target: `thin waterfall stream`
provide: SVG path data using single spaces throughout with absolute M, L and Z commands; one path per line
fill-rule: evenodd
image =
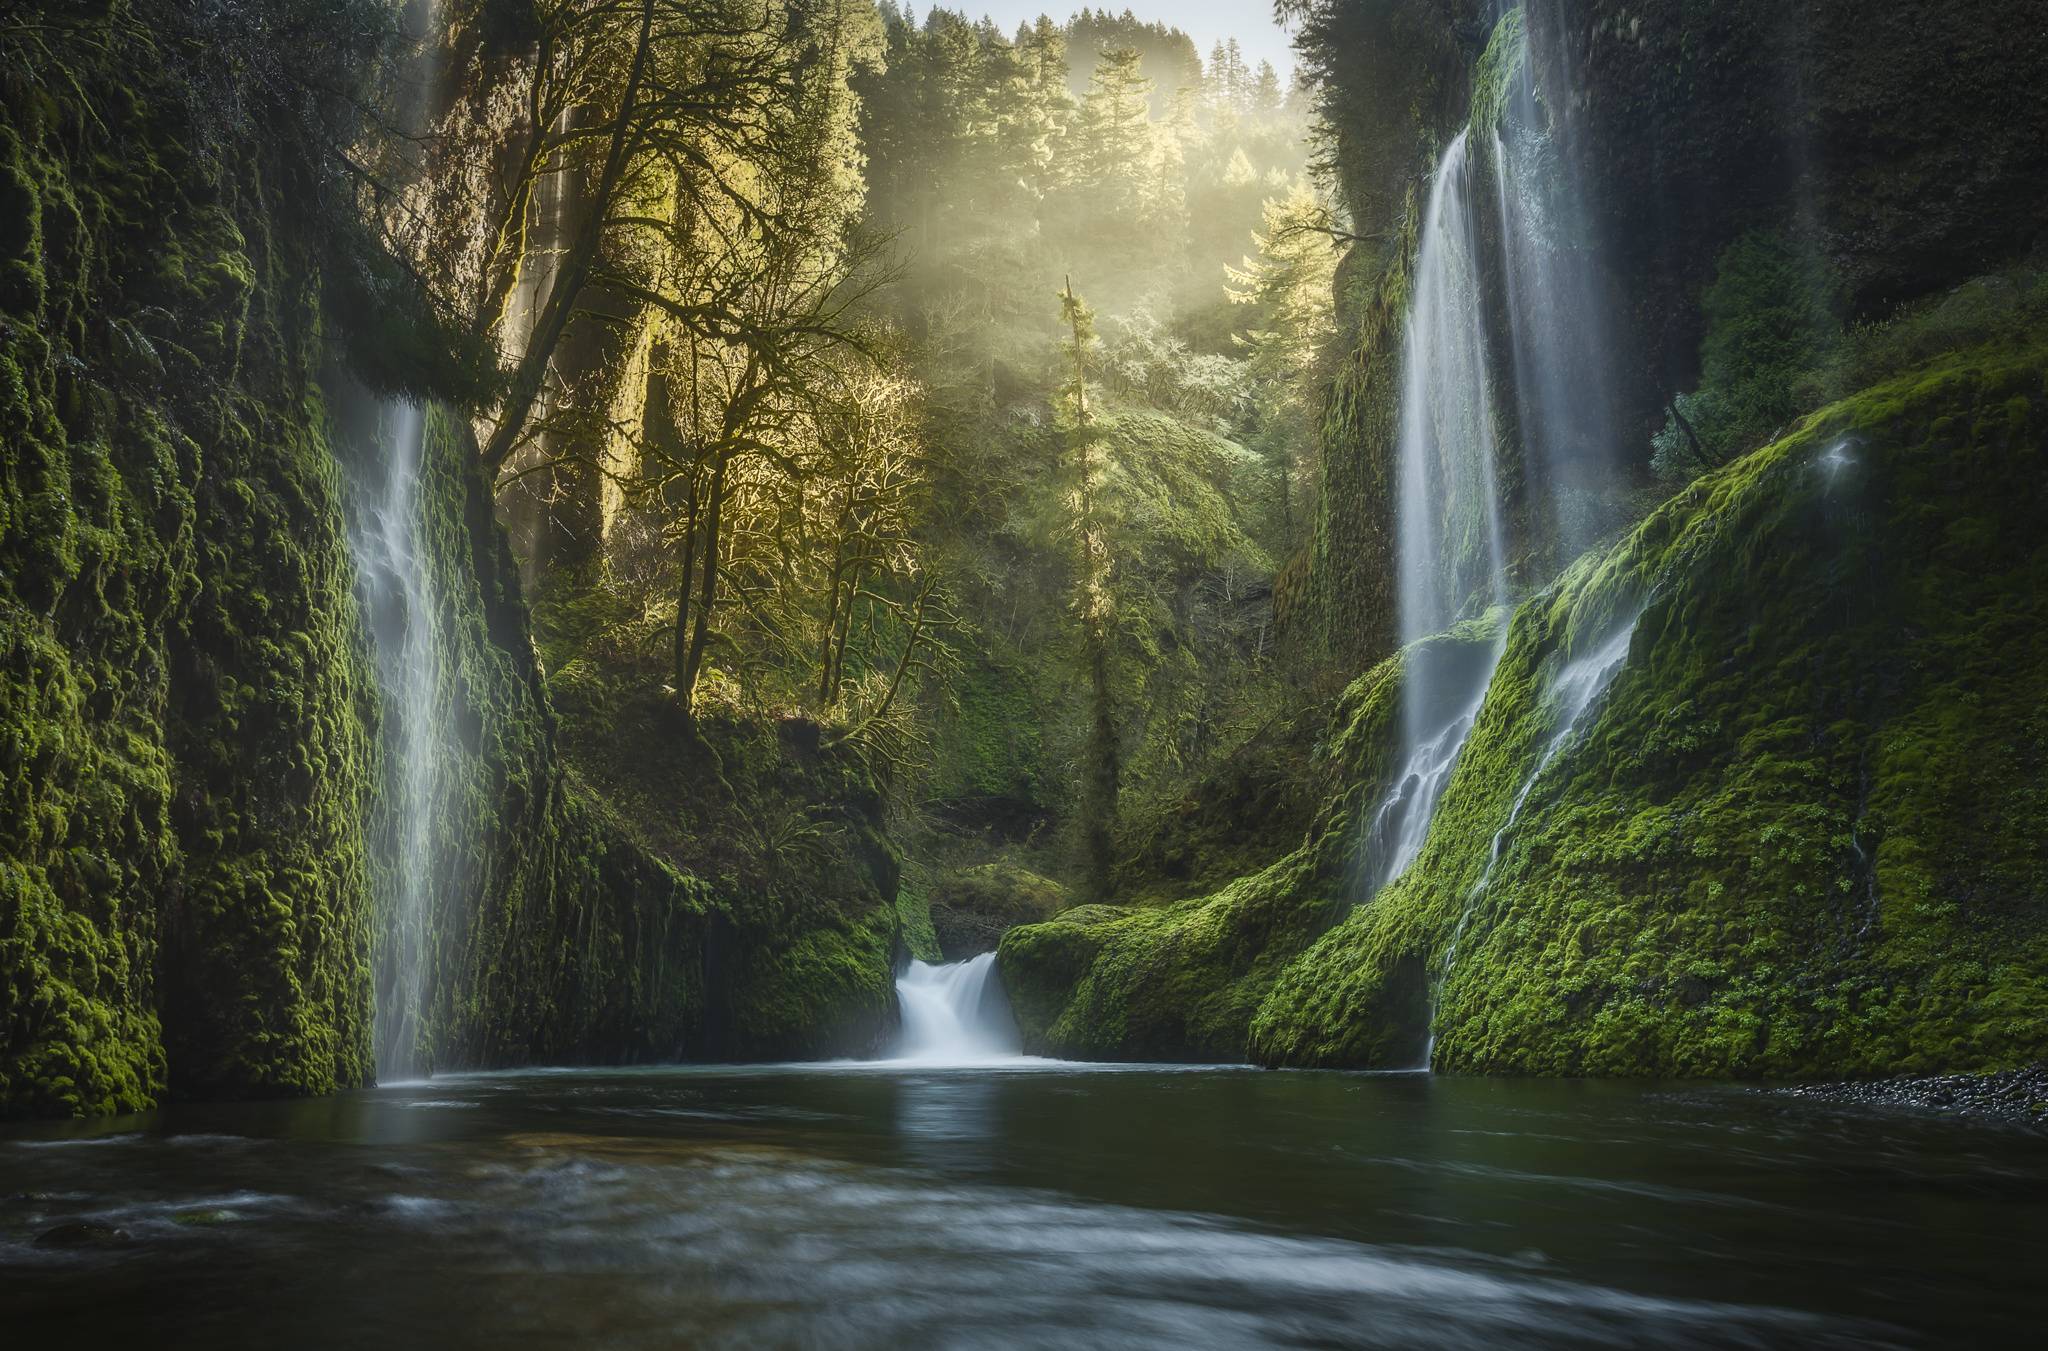
M 378 474 L 359 494 L 351 538 L 389 726 L 384 738 L 387 767 L 382 812 L 386 857 L 381 860 L 382 912 L 376 949 L 375 1059 L 379 1081 L 417 1077 L 430 1069 L 421 1044 L 430 922 L 436 874 L 435 822 L 442 806 L 446 730 L 441 697 L 443 657 L 436 621 L 437 608 L 421 547 L 419 487 L 425 442 L 425 413 L 418 405 L 394 399 L 383 404 L 378 422 Z
M 1476 884 L 1468 891 L 1431 991 L 1430 1028 L 1423 1066 L 1428 1067 L 1433 1050 L 1436 1008 L 1442 988 L 1454 969 L 1460 945 L 1478 903 L 1487 890 L 1509 834 L 1519 819 L 1537 783 L 1557 757 L 1578 737 L 1582 723 L 1627 663 L 1639 615 L 1630 617 L 1615 634 L 1592 651 L 1566 663 L 1550 681 L 1545 702 L 1551 707 L 1554 728 L 1522 783 L 1503 823 L 1491 839 L 1487 861 Z

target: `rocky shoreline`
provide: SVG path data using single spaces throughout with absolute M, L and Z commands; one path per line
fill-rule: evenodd
M 2038 1062 L 2022 1069 L 1986 1074 L 1958 1074 L 1795 1085 L 1766 1091 L 1807 1101 L 1871 1107 L 1883 1107 L 1959 1114 L 2048 1132 L 2048 1062 Z

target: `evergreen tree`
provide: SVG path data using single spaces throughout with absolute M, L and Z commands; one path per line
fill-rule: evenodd
M 1153 146 L 1148 112 L 1151 83 L 1141 72 L 1138 51 L 1128 47 L 1103 52 L 1081 111 L 1077 150 L 1078 178 L 1101 214 L 1134 221 L 1142 211 Z

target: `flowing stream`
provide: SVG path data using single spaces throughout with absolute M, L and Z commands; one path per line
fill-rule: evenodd
M 1904 1111 L 1859 1109 L 1727 1086 L 1067 1065 L 1026 1060 L 1012 1066 L 937 1070 L 909 1063 L 458 1074 L 319 1100 L 177 1104 L 143 1118 L 0 1127 L 0 1324 L 13 1345 L 259 1348 L 1039 1347 L 1819 1347 L 2024 1345 L 2039 1317 L 2039 1238 L 2048 1204 L 2048 1137 Z M 42 1240 L 92 1224 L 111 1232 L 97 1245 Z

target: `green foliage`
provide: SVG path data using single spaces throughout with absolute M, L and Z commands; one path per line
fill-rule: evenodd
M 1514 82 L 1523 76 L 1527 58 L 1527 41 L 1524 9 L 1518 5 L 1500 17 L 1474 70 L 1469 127 L 1476 132 L 1490 131 L 1502 123 Z
M 1721 254 L 1713 280 L 1701 300 L 1707 327 L 1701 350 L 1701 385 L 1696 391 L 1675 397 L 1676 412 L 1654 439 L 1653 467 L 1661 477 L 1682 482 L 1688 474 L 1722 464 L 1781 432 L 1793 417 L 1820 402 L 1819 374 L 1843 339 L 1836 313 L 1839 289 L 1823 259 L 1809 246 L 1778 233 L 1754 232 L 1740 238 Z

